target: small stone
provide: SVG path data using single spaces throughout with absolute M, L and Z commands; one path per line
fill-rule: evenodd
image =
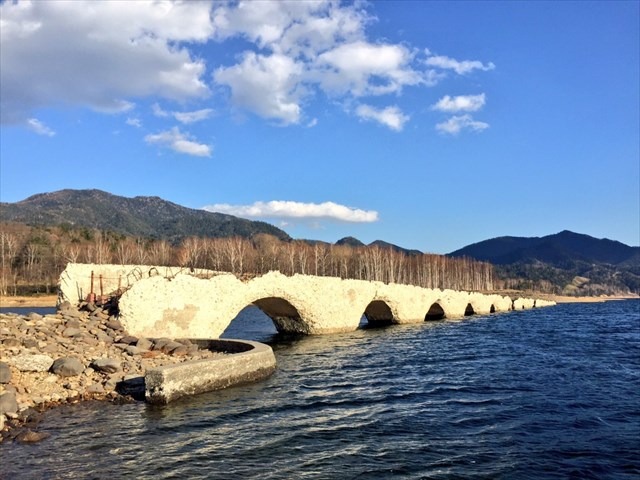
M 160 350 L 167 354 L 178 348 L 183 346 L 180 342 L 171 341 L 163 346 Z
M 105 393 L 104 387 L 100 384 L 98 382 L 87 387 L 86 392 L 90 394 L 100 394 Z
M 84 309 L 90 312 L 92 312 L 96 311 L 98 307 L 94 304 L 96 303 L 89 302 L 91 303 L 87 303 Z
M 107 334 L 101 331 L 97 331 L 99 332 L 95 333 L 95 338 L 99 341 L 104 343 L 111 344 L 115 341 L 114 340 L 113 338 Z
M 41 352 L 46 353 L 53 353 L 57 352 L 57 347 L 55 344 L 51 343 L 52 344 L 48 344 L 45 346 L 40 348 Z
M 127 335 L 118 340 L 118 343 L 123 343 L 129 345 L 134 345 L 137 343 L 138 339 L 137 337 L 129 335 Z
M 0 395 L 0 415 L 7 414 L 16 414 L 18 411 L 18 406 L 15 393 L 8 391 Z
M 56 359 L 51 368 L 51 372 L 59 376 L 64 377 L 74 376 L 79 375 L 84 371 L 84 367 L 81 362 L 77 359 L 72 357 L 65 357 Z
M 20 443 L 35 443 L 47 438 L 51 435 L 45 432 L 36 432 L 29 430 L 25 430 L 17 435 L 15 439 L 17 441 Z
M 85 333 L 81 334 L 73 338 L 76 340 L 90 346 L 95 346 L 99 343 L 97 339 L 90 335 Z
M 65 324 L 67 328 L 79 328 L 81 324 L 80 323 L 79 319 L 75 318 L 71 318 L 73 319 L 68 319 Z
M 63 337 L 74 337 L 80 335 L 82 332 L 79 328 L 69 327 L 62 332 Z
M 22 354 L 13 358 L 13 365 L 22 372 L 27 371 L 43 372 L 49 370 L 53 363 L 53 360 L 50 356 L 41 354 Z
M 123 326 L 119 320 L 115 318 L 111 318 L 106 324 L 107 327 L 113 330 L 123 330 Z
M 172 342 L 172 340 L 167 338 L 159 338 L 154 341 L 153 349 L 156 350 L 162 350 L 165 345 L 171 342 Z
M 187 355 L 191 355 L 190 356 L 197 354 L 199 348 L 197 344 L 193 344 L 189 346 L 187 350 Z
M 4 362 L 0 362 L 0 384 L 6 384 L 10 383 L 11 379 L 11 372 L 10 368 L 8 364 Z
M 37 321 L 42 319 L 42 316 L 34 312 L 32 312 L 27 315 L 28 320 Z
M 72 309 L 72 306 L 70 302 L 68 301 L 63 301 L 57 306 L 58 311 L 64 311 Z
M 139 355 L 145 351 L 133 345 L 128 345 L 124 350 L 126 353 L 132 356 L 137 355 Z
M 21 343 L 18 339 L 14 338 L 7 338 L 2 341 L 2 342 L 5 347 L 16 347 L 21 345 Z
M 116 386 L 122 379 L 122 375 L 120 374 L 116 374 L 109 376 L 109 377 L 103 384 L 105 390 L 112 391 L 116 388 Z
M 186 355 L 188 351 L 188 347 L 184 345 L 181 345 L 168 352 L 172 355 L 179 356 Z
M 153 344 L 150 339 L 144 338 L 139 338 L 136 344 L 136 346 L 140 349 L 146 350 L 150 350 L 152 348 Z
M 26 348 L 37 348 L 38 344 L 38 341 L 34 338 L 27 338 L 22 340 L 22 345 Z
M 108 373 L 115 373 L 121 369 L 121 362 L 115 359 L 109 358 L 97 358 L 92 361 L 90 365 L 92 368 L 99 372 Z

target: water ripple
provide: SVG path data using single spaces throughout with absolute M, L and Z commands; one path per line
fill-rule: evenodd
M 345 335 L 280 339 L 255 311 L 245 310 L 229 335 L 271 341 L 278 360 L 278 371 L 266 381 L 184 399 L 163 408 L 139 404 L 119 406 L 93 403 L 51 411 L 41 426 L 53 435 L 39 444 L 27 446 L 11 443 L 0 444 L 0 478 L 137 478 L 384 479 L 391 477 L 411 479 L 476 478 L 512 479 L 569 478 L 628 479 L 640 477 L 640 301 L 628 301 L 599 304 L 574 304 L 507 314 L 473 317 L 461 322 L 443 322 L 361 330 Z

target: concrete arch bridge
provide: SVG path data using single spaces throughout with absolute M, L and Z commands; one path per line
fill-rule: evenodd
M 201 270 L 189 271 L 165 267 L 69 264 L 60 279 L 60 300 L 76 303 L 94 291 L 99 278 L 104 292 L 124 291 L 119 298 L 120 321 L 131 334 L 140 336 L 180 338 L 218 338 L 243 308 L 254 304 L 271 318 L 279 332 L 321 334 L 354 331 L 359 327 L 363 314 L 371 325 L 419 323 L 430 320 L 451 319 L 474 315 L 553 305 L 553 302 L 522 297 L 512 301 L 511 297 L 450 290 L 428 289 L 414 286 L 305 275 L 285 276 L 278 272 L 272 272 L 245 282 L 231 274 Z M 94 289 L 89 283 L 93 272 Z

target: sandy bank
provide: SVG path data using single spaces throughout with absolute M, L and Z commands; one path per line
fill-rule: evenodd
M 56 307 L 57 295 L 27 296 L 4 296 L 0 295 L 0 308 L 15 307 Z

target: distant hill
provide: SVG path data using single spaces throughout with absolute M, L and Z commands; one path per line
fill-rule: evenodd
M 362 247 L 366 245 L 361 241 L 356 238 L 349 236 L 350 237 L 345 237 L 337 241 L 336 241 L 335 245 L 341 246 L 344 245 L 352 247 Z
M 632 247 L 616 241 L 601 239 L 565 230 L 559 233 L 542 237 L 499 237 L 472 244 L 447 255 L 453 257 L 468 257 L 493 263 L 497 268 L 497 273 L 504 278 L 521 278 L 540 287 L 542 282 L 548 282 L 562 289 L 564 293 L 576 293 L 577 289 L 584 293 L 611 293 L 627 291 L 638 292 L 640 288 L 640 247 Z
M 379 248 L 388 249 L 394 250 L 394 251 L 403 253 L 409 256 L 420 255 L 424 252 L 417 250 L 407 249 L 381 240 L 377 240 L 370 243 L 369 246 L 378 246 Z
M 140 196 L 132 198 L 118 196 L 99 190 L 67 190 L 38 194 L 16 203 L 0 203 L 0 220 L 43 226 L 66 225 L 107 230 L 127 235 L 166 240 L 175 243 L 186 237 L 193 236 L 220 237 L 239 236 L 247 238 L 260 233 L 270 234 L 282 240 L 291 240 L 287 233 L 268 223 L 243 219 L 228 215 L 183 207 L 157 197 Z
M 372 247 L 376 246 L 383 249 L 390 249 L 396 252 L 400 252 L 410 256 L 416 255 L 420 255 L 423 253 L 418 250 L 412 250 L 401 247 L 394 244 L 389 243 L 382 240 L 376 240 L 366 245 L 363 242 L 356 238 L 349 236 L 350 237 L 345 237 L 337 241 L 334 245 L 344 245 L 352 247 L 363 247 L 367 246 Z

